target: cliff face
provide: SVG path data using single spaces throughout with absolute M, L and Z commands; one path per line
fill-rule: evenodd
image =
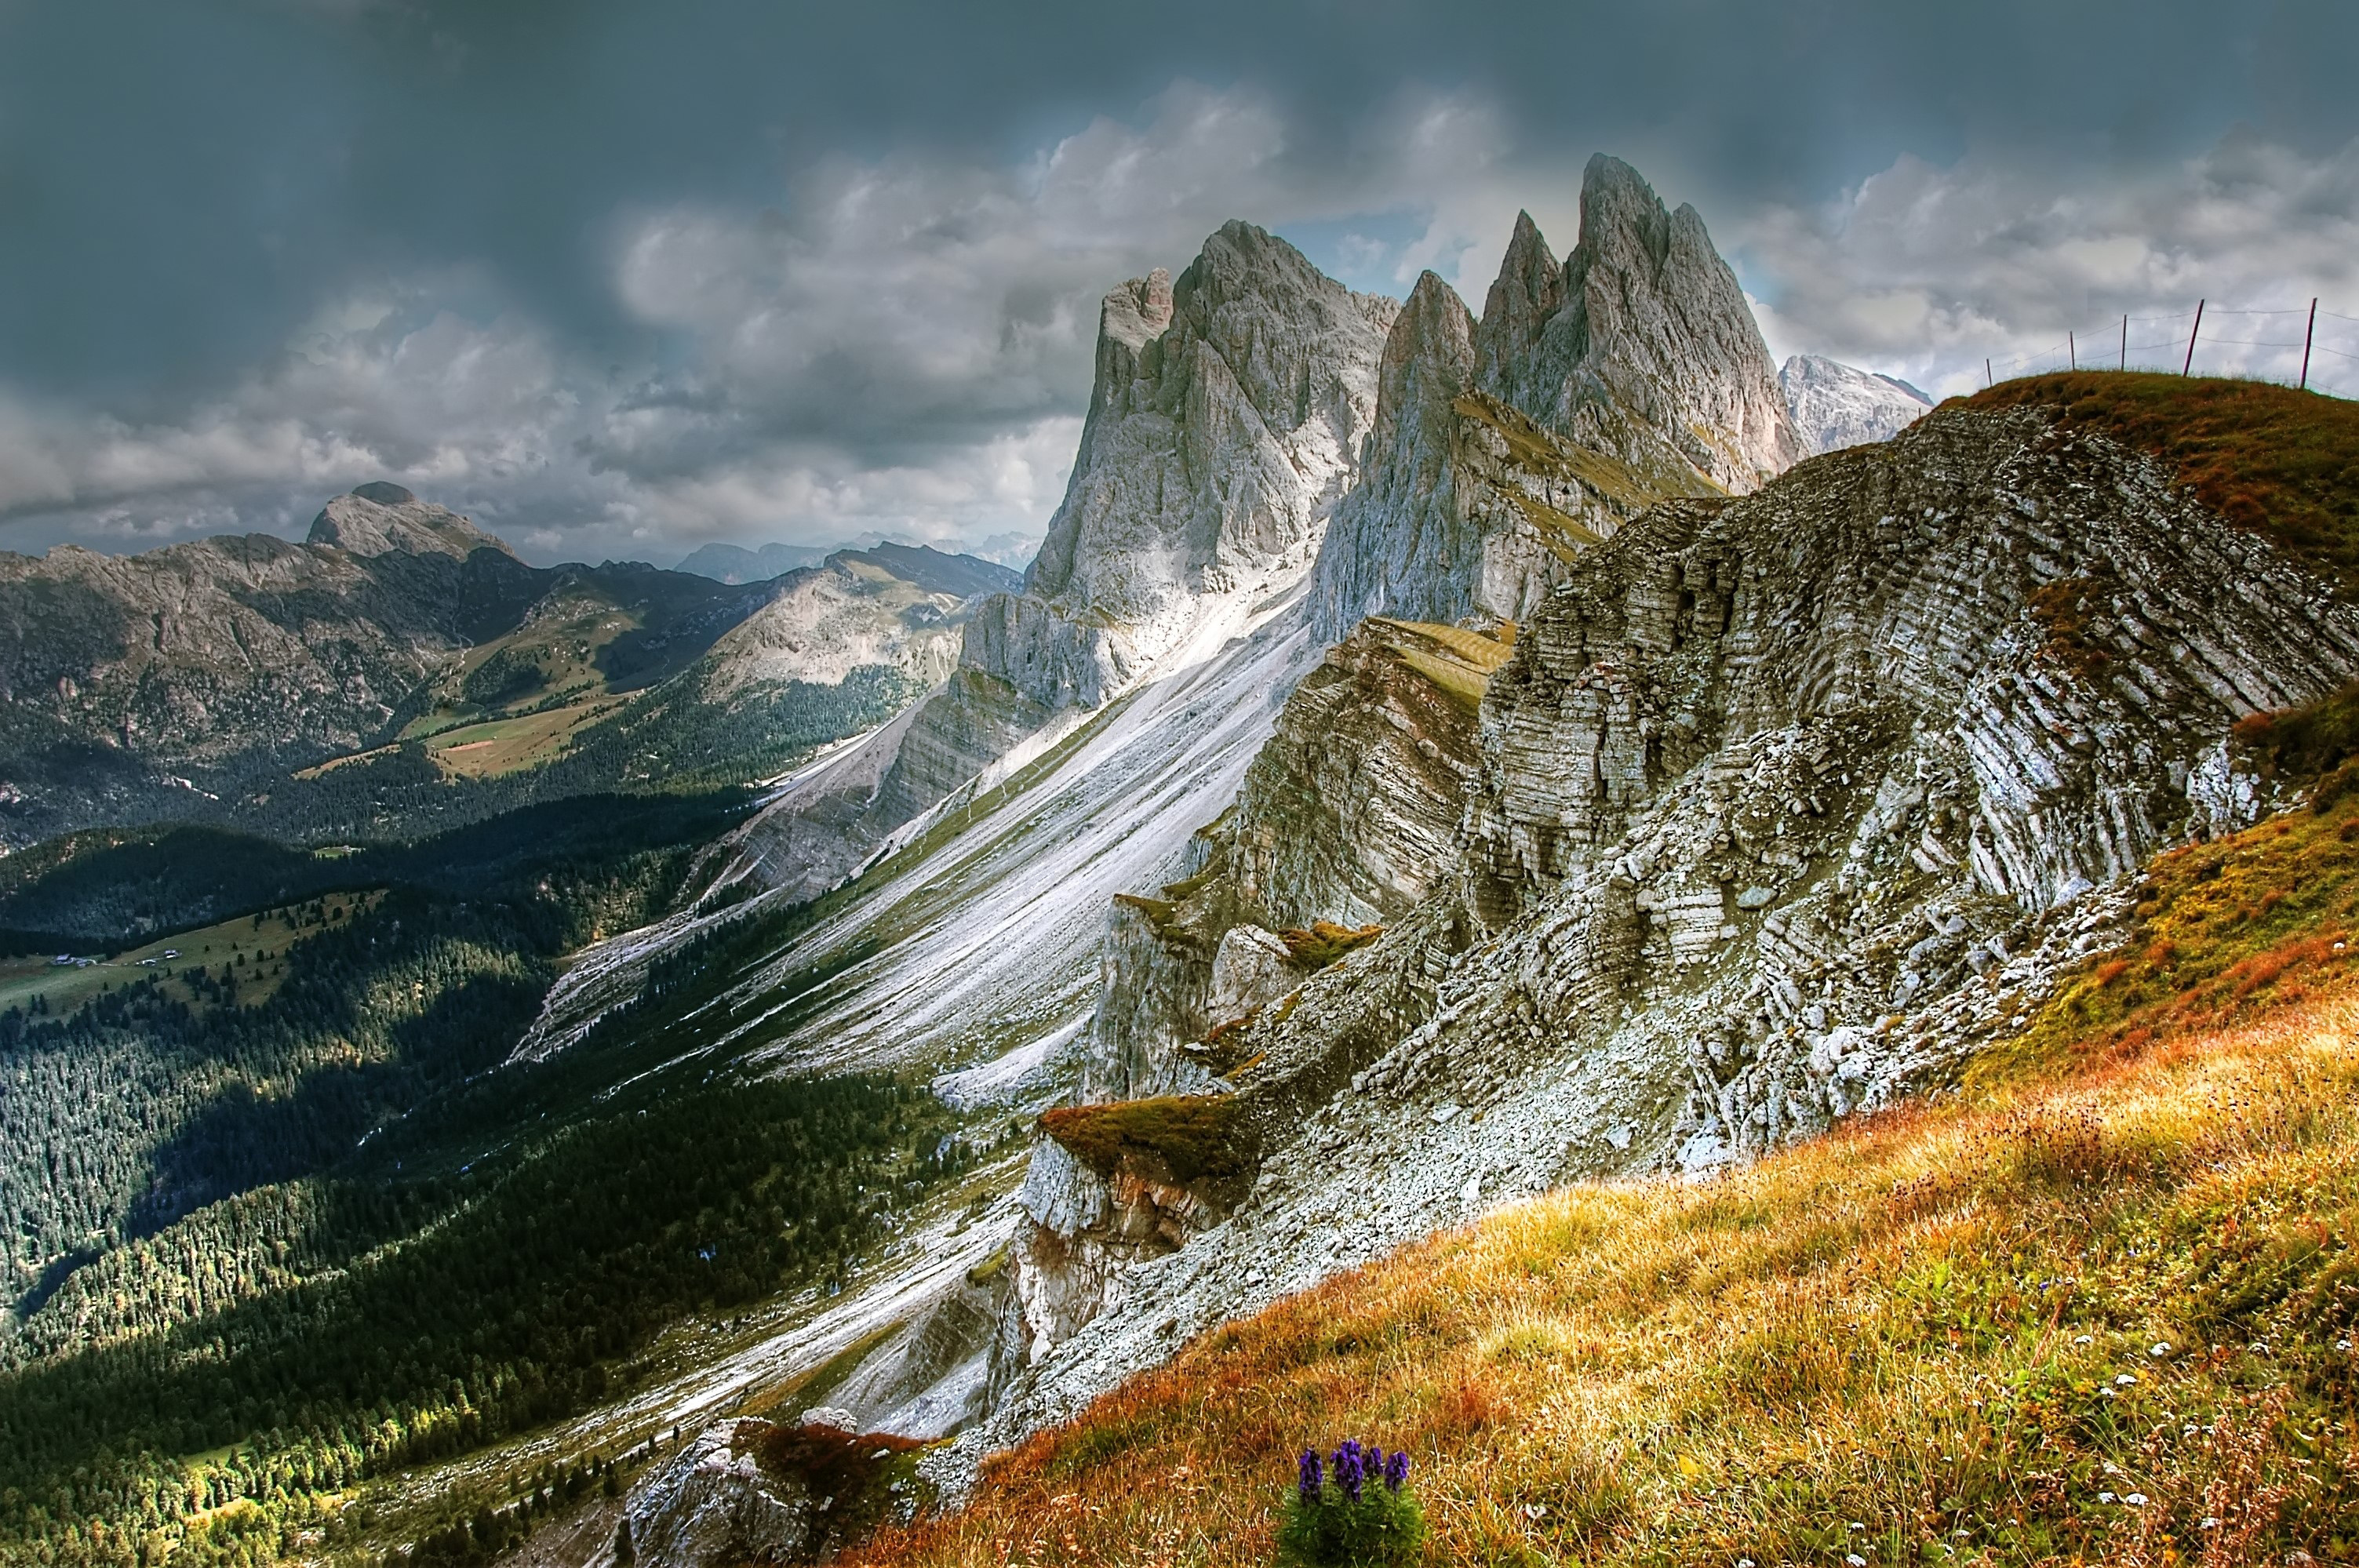
M 1207 600 L 1265 593 L 1305 570 L 1323 534 L 1327 512 L 1354 479 L 1360 445 L 1375 416 L 1375 381 L 1395 302 L 1353 293 L 1318 272 L 1291 246 L 1251 224 L 1232 222 L 1215 234 L 1175 284 L 1161 271 L 1110 293 L 1103 308 L 1096 381 L 1072 477 L 1027 577 L 1025 598 L 981 619 L 967 660 L 1046 704 L 1095 706 L 1189 637 L 1204 619 Z
M 1642 473 L 1695 470 L 1724 492 L 1745 494 L 1786 469 L 1799 455 L 1776 373 L 1738 283 L 1714 249 L 1700 215 L 1689 205 L 1669 212 L 1635 169 L 1599 154 L 1584 169 L 1579 242 L 1564 263 L 1558 303 L 1519 365 L 1505 362 L 1496 394 L 1552 430 L 1593 450 L 1609 452 Z M 1502 331 L 1519 334 L 1522 329 L 1503 321 Z
M 1745 498 L 1667 502 L 1583 556 L 1521 634 L 1482 700 L 1476 773 L 1452 854 L 1386 929 L 1221 1037 L 1212 1092 L 1234 1102 L 1254 1172 L 1248 1195 L 1169 1251 L 1058 1274 L 1112 1210 L 1071 1169 L 1037 1192 L 1022 1301 L 1060 1303 L 1029 1331 L 998 1411 L 964 1450 L 971 1454 L 1059 1417 L 1192 1333 L 1509 1195 L 1612 1171 L 1712 1167 L 1940 1083 L 2086 957 L 2123 939 L 2129 877 L 2165 844 L 2254 821 L 2265 789 L 2232 767 L 2227 731 L 2245 713 L 2313 700 L 2359 673 L 2359 613 L 2306 569 L 2201 507 L 2149 458 L 2031 410 L 1935 412 L 1889 441 L 1827 456 Z M 1136 994 L 1102 1003 L 1100 1018 L 1124 1018 L 1134 1062 L 1188 1056 L 1139 1028 L 1159 1007 Z M 1249 837 L 1244 805 L 1213 831 L 1224 847 Z M 1286 720 L 1263 759 L 1274 766 L 1294 727 Z
M 972 604 L 954 676 L 832 786 L 804 788 L 773 804 L 745 835 L 747 861 L 766 881 L 806 898 L 849 875 L 894 835 L 1025 743 L 1103 706 L 1159 669 L 1201 659 L 1266 622 L 1308 572 L 1335 501 L 1355 479 L 1362 440 L 1375 414 L 1376 366 L 1394 302 L 1354 293 L 1317 272 L 1291 245 L 1249 224 L 1232 223 L 1216 233 L 1176 282 L 1161 270 L 1119 287 L 1103 299 L 1092 399 L 1072 476 L 1022 592 L 992 594 Z
M 1664 496 L 1747 492 L 1800 455 L 1777 380 L 1741 291 L 1690 207 L 1669 212 L 1628 166 L 1600 157 L 1585 171 L 1579 243 L 1560 267 L 1527 214 L 1521 214 L 1478 323 L 1439 278 L 1422 277 L 1386 343 L 1366 477 L 1339 509 L 1313 586 L 1321 635 L 1338 639 L 1366 613 L 1439 622 L 1522 619 L 1563 579 L 1577 553 Z

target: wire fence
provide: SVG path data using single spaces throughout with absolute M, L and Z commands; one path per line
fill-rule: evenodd
M 2081 328 L 2068 328 L 2051 346 L 2010 357 L 1984 360 L 1985 383 L 2071 369 L 2127 369 L 2269 380 L 2345 398 L 2359 397 L 2359 318 L 2321 308 L 2318 301 L 2276 309 L 2225 309 L 2203 300 L 2186 311 L 2159 315 L 2122 314 Z

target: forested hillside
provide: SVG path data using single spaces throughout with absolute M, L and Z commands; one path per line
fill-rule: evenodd
M 106 976 L 75 1006 L 42 1001 L 0 1011 L 0 1219 L 8 1312 L 0 1357 L 0 1559 L 60 1563 L 268 1560 L 362 1476 L 460 1453 L 629 1388 L 651 1337 L 685 1311 L 754 1300 L 836 1272 L 886 1211 L 931 1181 L 944 1112 L 889 1078 L 756 1083 L 668 1064 L 659 1051 L 611 1041 L 549 1064 L 497 1071 L 568 953 L 596 933 L 648 919 L 679 897 L 690 858 L 737 811 L 727 794 L 552 803 L 421 841 L 324 857 L 212 831 L 92 835 L 27 859 L 0 904 L 12 922 L 71 931 L 105 951 L 161 923 L 254 910 L 251 960 L 274 984 L 241 989 L 237 965 L 65 972 Z

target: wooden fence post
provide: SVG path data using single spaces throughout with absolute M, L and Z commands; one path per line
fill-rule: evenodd
M 2306 390 L 2307 371 L 2310 357 L 2318 300 L 2314 297 L 2310 304 L 2305 335 L 2305 341 L 2299 388 Z
M 2197 340 L 2205 301 L 2200 298 L 2182 368 L 2182 377 L 2188 376 L 2191 370 L 2191 357 Z

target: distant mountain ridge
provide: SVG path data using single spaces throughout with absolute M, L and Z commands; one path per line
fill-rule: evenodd
M 1933 400 L 1919 389 L 1898 378 L 1857 369 L 1823 356 L 1797 354 L 1788 359 L 1777 374 L 1804 455 L 1817 455 L 1855 445 L 1887 440 L 1932 408 Z
M 991 583 L 994 589 L 1012 588 L 1021 583 L 1020 562 L 1027 562 L 1039 543 L 1038 537 L 1002 533 L 981 541 L 962 551 L 945 552 L 866 535 L 848 545 L 802 546 L 772 541 L 752 549 L 723 542 L 707 543 L 680 560 L 672 570 L 705 576 L 732 585 L 764 581 L 803 568 L 820 565 L 837 550 L 919 550 L 962 561 L 979 561 L 1000 569 L 1005 577 Z
M 673 570 L 712 578 L 723 583 L 737 584 L 765 581 L 799 569 L 818 565 L 832 552 L 832 547 L 788 545 L 773 541 L 753 550 L 720 541 L 704 544 L 679 561 Z
M 568 752 L 636 695 L 691 676 L 700 692 L 736 700 L 788 682 L 841 690 L 856 674 L 877 692 L 901 691 L 881 713 L 874 693 L 845 702 L 843 724 L 863 728 L 950 671 L 967 599 L 1011 583 L 1014 573 L 979 559 L 895 545 L 836 554 L 776 580 L 738 586 L 632 562 L 533 568 L 471 518 L 376 481 L 328 502 L 299 545 L 265 534 L 215 537 L 122 557 L 62 545 L 40 557 L 0 554 L 0 845 L 98 822 L 237 815 L 324 763 L 406 742 L 453 776 L 484 778 L 544 763 Z M 764 727 L 675 703 L 668 728 L 712 731 L 698 753 L 762 750 Z M 466 728 L 509 719 L 533 734 Z M 843 729 L 806 712 L 828 740 Z

